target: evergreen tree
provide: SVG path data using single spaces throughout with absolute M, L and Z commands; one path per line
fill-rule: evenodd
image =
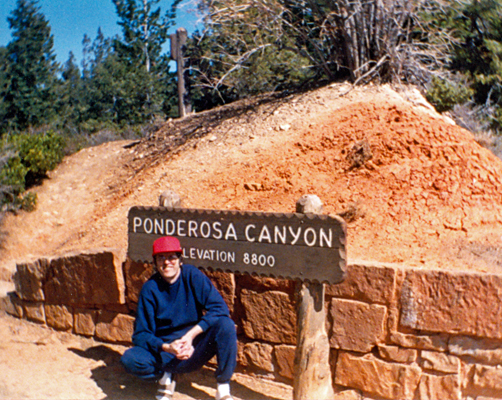
M 151 72 L 152 68 L 158 63 L 163 45 L 167 39 L 169 28 L 174 24 L 175 10 L 180 0 L 176 0 L 171 8 L 162 17 L 160 8 L 152 9 L 158 4 L 160 0 L 113 0 L 119 19 L 118 24 L 122 27 L 123 35 L 123 40 L 115 43 L 119 55 L 134 65 L 143 65 L 147 72 Z
M 24 129 L 30 126 L 37 126 L 49 122 L 55 115 L 56 86 L 57 82 L 56 74 L 58 66 L 53 53 L 53 38 L 49 24 L 37 5 L 36 0 L 17 0 L 16 7 L 8 19 L 9 26 L 12 31 L 13 40 L 7 45 L 6 61 L 8 70 L 8 85 L 5 90 L 4 101 L 6 110 L 3 119 L 0 123 L 0 129 L 4 130 L 9 126 L 16 129 Z
M 171 105 L 169 101 L 171 94 L 170 90 L 174 85 L 173 78 L 168 71 L 167 59 L 162 56 L 157 57 L 157 62 L 154 68 L 149 73 L 141 62 L 125 56 L 127 52 L 123 52 L 126 47 L 121 47 L 121 41 L 118 37 L 112 38 L 106 38 L 99 29 L 98 34 L 92 42 L 86 34 L 83 41 L 84 50 L 82 82 L 85 108 L 80 126 L 85 130 L 94 131 L 110 123 L 115 125 L 136 124 L 150 120 L 155 115 L 171 114 Z M 156 108 L 152 108 L 152 98 L 157 99 Z
M 443 3 L 437 2 L 435 7 L 423 19 L 427 21 L 430 27 L 442 27 L 445 33 L 443 39 L 449 42 L 449 63 L 443 71 L 440 78 L 436 77 L 430 81 L 427 98 L 439 109 L 452 109 L 455 104 L 464 104 L 470 99 L 471 114 L 477 119 L 476 125 L 492 128 L 499 134 L 502 130 L 502 0 L 457 0 L 452 2 Z
M 109 60 L 122 65 L 119 71 L 108 71 L 111 76 L 115 76 L 121 81 L 115 97 L 115 105 L 116 117 L 119 121 L 126 120 L 137 123 L 150 120 L 166 111 L 170 102 L 165 98 L 166 86 L 173 86 L 172 77 L 169 73 L 168 59 L 161 54 L 162 46 L 167 40 L 169 28 L 174 24 L 175 10 L 180 0 L 175 0 L 171 8 L 163 15 L 157 5 L 160 0 L 113 0 L 119 19 L 119 24 L 122 28 L 122 38 L 113 42 L 115 60 Z M 120 77 L 115 75 L 120 72 Z
M 82 76 L 84 79 L 89 77 L 90 73 L 91 57 L 91 41 L 90 37 L 86 34 L 85 33 L 82 42 L 83 51 L 82 66 Z
M 5 121 L 7 112 L 7 104 L 5 100 L 6 92 L 8 85 L 8 68 L 7 55 L 7 51 L 6 47 L 0 47 L 0 121 Z M 1 135 L 1 129 L 0 131 L 0 137 Z
M 81 75 L 80 70 L 76 62 L 74 54 L 70 51 L 68 59 L 61 69 L 61 77 L 62 81 L 59 90 L 58 103 L 59 101 L 59 113 L 63 121 L 65 126 L 75 126 L 81 123 L 83 120 L 86 109 L 85 99 L 84 82 Z
M 117 64 L 112 45 L 113 39 L 105 37 L 99 27 L 96 38 L 92 41 L 87 35 L 84 35 L 83 44 L 83 58 L 82 65 L 83 71 L 82 76 L 83 96 L 85 107 L 82 118 L 83 126 L 84 129 L 93 131 L 100 128 L 105 123 L 112 122 L 116 119 L 113 110 L 115 102 L 117 88 L 120 84 L 119 70 L 123 67 Z
M 460 45 L 456 47 L 452 66 L 454 70 L 461 71 L 469 76 L 475 91 L 475 99 L 478 104 L 495 105 L 497 109 L 494 116 L 493 125 L 500 130 L 502 125 L 502 0 L 472 0 L 454 8 L 456 14 L 454 31 L 461 40 Z

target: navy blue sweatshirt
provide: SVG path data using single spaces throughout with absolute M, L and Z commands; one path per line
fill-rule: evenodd
M 197 323 L 205 331 L 219 318 L 223 316 L 229 316 L 229 311 L 227 306 L 220 294 L 206 275 L 194 266 L 185 264 L 181 268 L 180 277 L 172 284 L 167 283 L 157 271 L 144 285 L 141 290 L 138 305 L 134 333 L 132 339 L 134 345 L 144 348 L 152 352 L 160 353 L 163 342 L 169 343 L 180 338 Z

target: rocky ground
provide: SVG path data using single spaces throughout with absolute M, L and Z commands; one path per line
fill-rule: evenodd
M 127 250 L 127 212 L 132 205 L 156 206 L 161 192 L 171 188 L 183 198 L 183 207 L 278 212 L 294 212 L 296 201 L 304 194 L 317 194 L 325 204 L 325 213 L 342 215 L 348 223 L 348 262 L 360 259 L 398 264 L 419 268 L 436 268 L 500 273 L 502 267 L 502 161 L 477 143 L 472 135 L 432 109 L 415 89 L 372 86 L 350 90 L 349 85 L 333 85 L 309 93 L 281 98 L 261 98 L 190 116 L 184 120 L 164 122 L 145 140 L 114 142 L 83 150 L 67 158 L 36 191 L 39 198 L 36 212 L 8 216 L 1 227 L 0 274 L 6 288 L 17 261 L 105 247 Z M 83 340 L 4 317 L 0 318 L 4 340 L 1 344 L 3 398 L 123 398 L 124 393 L 141 399 L 135 390 L 125 391 L 132 380 L 120 371 L 117 360 L 120 349 L 103 344 L 79 343 Z M 243 392 L 242 398 L 282 398 L 289 388 L 279 394 L 268 397 L 262 394 Z M 40 329 L 52 339 L 46 343 L 36 343 L 42 339 L 29 332 Z
M 57 332 L 42 326 L 12 317 L 0 311 L 0 399 L 11 400 L 29 399 L 94 400 L 100 399 L 119 400 L 154 400 L 158 386 L 153 382 L 145 382 L 125 373 L 119 361 L 125 346 L 97 342 L 91 339 L 62 332 Z M 290 386 L 247 376 L 236 373 L 231 384 L 232 392 L 236 399 L 271 400 L 284 400 L 292 398 L 292 390 Z M 177 384 L 174 400 L 213 399 L 215 394 L 215 384 L 212 370 L 208 368 L 200 372 L 181 377 Z

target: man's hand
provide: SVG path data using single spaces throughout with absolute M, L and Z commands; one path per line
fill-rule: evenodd
M 172 352 L 178 359 L 183 360 L 190 358 L 194 350 L 191 339 L 184 336 L 177 340 L 173 341 L 170 345 Z
M 164 343 L 162 346 L 162 350 L 170 353 L 175 355 L 177 359 L 184 360 L 189 359 L 192 355 L 194 351 L 193 342 L 194 338 L 202 332 L 202 328 L 197 325 L 190 330 L 182 337 L 170 343 Z

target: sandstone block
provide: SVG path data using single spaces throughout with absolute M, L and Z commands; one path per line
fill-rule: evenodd
M 330 346 L 334 348 L 353 351 L 364 352 L 369 352 L 374 346 L 382 341 L 385 331 L 386 307 L 379 305 L 368 304 L 357 301 L 333 298 L 331 302 L 330 313 L 333 320 L 333 324 L 330 337 Z
M 360 392 L 356 390 L 336 388 L 335 391 L 333 400 L 371 400 L 368 398 L 363 398 L 360 393 Z
M 389 304 L 394 300 L 396 284 L 396 278 L 397 272 L 395 268 L 383 266 L 370 266 L 355 264 L 347 266 L 346 276 L 344 281 L 335 285 L 326 285 L 326 295 L 331 296 L 354 299 L 369 303 Z
M 500 394 L 502 394 L 502 367 L 498 366 L 498 367 L 487 366 L 476 364 L 473 369 L 472 385 L 477 389 L 488 391 L 500 391 Z
M 452 375 L 440 376 L 436 375 L 422 374 L 420 382 L 418 386 L 418 400 L 459 400 L 462 398 L 460 382 L 458 375 Z
M 416 361 L 418 354 L 418 350 L 412 349 L 402 348 L 398 346 L 394 346 L 390 345 L 380 344 L 378 347 L 379 354 L 381 358 L 387 361 L 410 364 Z
M 296 344 L 296 312 L 289 296 L 285 293 L 274 291 L 259 293 L 249 290 L 243 289 L 241 292 L 241 300 L 244 311 L 242 319 L 243 327 L 246 336 L 255 340 L 264 340 L 272 343 L 289 344 Z
M 500 400 L 501 397 L 500 396 L 494 397 L 488 396 L 490 397 L 484 396 L 476 396 L 475 400 Z M 473 399 L 470 397 L 466 399 L 469 400 Z
M 24 314 L 22 303 L 16 293 L 12 292 L 7 294 L 6 296 L 0 299 L 0 309 L 4 310 L 7 313 L 15 317 L 19 318 L 23 318 Z
M 502 343 L 499 341 L 487 339 L 481 339 L 469 337 L 458 336 L 456 337 L 452 337 L 448 343 L 448 351 L 452 354 L 458 356 L 468 356 L 481 363 L 492 365 L 502 365 Z
M 401 326 L 413 329 L 454 334 L 462 334 L 490 338 L 502 339 L 502 298 L 500 294 L 502 290 L 502 276 L 444 271 L 421 270 L 407 271 L 401 292 L 401 315 L 400 322 Z M 490 307 L 485 306 L 490 303 Z
M 273 346 L 263 343 L 255 342 L 253 343 L 247 343 L 244 347 L 244 354 L 248 360 L 248 364 L 269 372 L 274 372 L 274 366 L 272 358 Z
M 397 332 L 390 332 L 390 339 L 391 343 L 396 344 L 402 347 L 419 349 L 430 350 L 445 351 L 447 350 L 448 336 L 444 334 L 428 335 L 420 335 L 408 334 Z
M 10 268 L 1 266 L 3 267 L 0 267 L 0 281 L 11 282 L 13 282 L 13 274 Z
M 279 375 L 289 379 L 294 379 L 294 363 L 296 347 L 288 345 L 277 345 L 274 350 L 276 362 L 277 362 Z
M 411 365 L 405 365 L 394 363 L 389 363 L 378 359 L 371 354 L 367 354 L 361 357 L 343 351 L 339 353 L 336 369 L 335 384 L 358 389 L 371 395 L 388 399 L 412 400 L 421 376 L 421 368 Z
M 247 357 L 245 356 L 244 352 L 244 348 L 245 344 L 242 342 L 238 340 L 237 345 L 237 362 L 240 366 L 247 367 L 249 366 Z
M 139 294 L 144 283 L 151 277 L 154 272 L 154 266 L 150 264 L 141 262 L 136 262 L 127 257 L 124 266 L 124 273 L 125 283 L 127 290 L 127 303 L 132 303 L 137 304 L 139 298 Z
M 423 369 L 435 371 L 444 373 L 449 374 L 460 374 L 460 361 L 457 357 L 443 353 L 432 351 L 423 350 L 421 353 L 421 359 L 420 364 Z
M 100 306 L 99 310 L 100 309 L 103 310 L 110 311 L 118 313 L 129 314 L 130 309 L 129 308 L 126 304 L 105 304 L 107 305 Z
M 286 279 L 278 279 L 266 277 L 262 277 L 248 274 L 236 274 L 235 278 L 238 286 L 243 288 L 257 292 L 266 291 L 281 291 L 292 295 L 295 292 L 296 282 L 292 280 Z
M 96 337 L 101 340 L 108 342 L 131 343 L 134 326 L 134 317 L 128 315 L 107 311 L 101 311 L 98 315 L 98 321 L 96 325 Z
M 62 305 L 53 305 L 45 304 L 45 310 L 47 325 L 55 329 L 60 330 L 68 331 L 72 329 L 73 325 L 73 315 L 71 311 L 66 306 Z
M 77 307 L 84 307 L 90 305 L 125 304 L 125 289 L 121 265 L 118 254 L 110 251 L 104 251 L 98 253 L 73 255 L 59 258 L 51 261 L 46 274 L 46 280 L 43 286 L 46 301 L 51 304 L 62 304 Z
M 43 301 L 45 300 L 42 288 L 42 282 L 45 276 L 46 271 L 49 264 L 48 260 L 44 259 L 40 259 L 33 262 L 16 264 L 16 271 L 13 277 L 16 291 L 21 299 L 29 301 Z
M 76 309 L 74 312 L 74 325 L 73 330 L 75 334 L 86 336 L 94 336 L 95 334 L 98 311 L 96 310 Z
M 44 302 L 23 302 L 24 315 L 26 319 L 37 323 L 44 324 L 46 323 L 44 307 Z
M 231 314 L 233 314 L 235 301 L 235 293 L 236 287 L 234 274 L 226 272 L 214 271 L 203 271 L 211 280 L 214 285 L 222 296 L 226 303 L 229 308 Z

